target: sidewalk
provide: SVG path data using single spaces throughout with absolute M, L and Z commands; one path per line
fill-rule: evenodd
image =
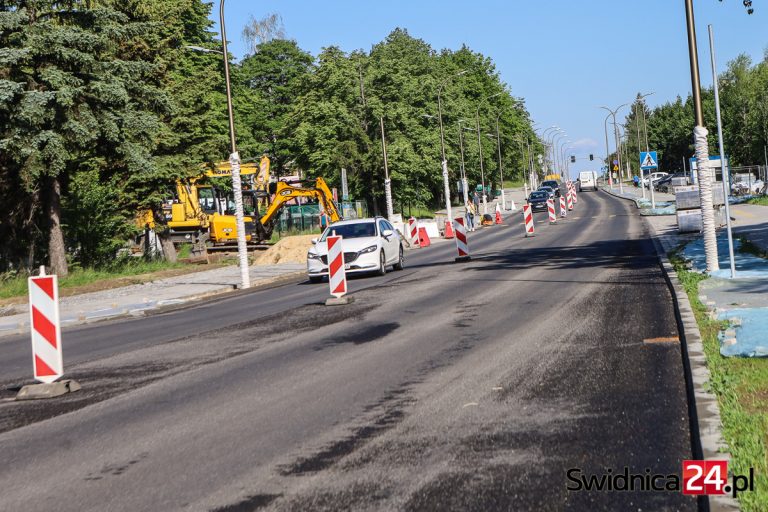
M 731 216 L 734 220 L 734 259 L 736 270 L 736 279 L 730 279 L 730 265 L 726 230 L 718 230 L 718 254 L 720 270 L 712 273 L 709 279 L 702 281 L 699 288 L 701 302 L 710 308 L 713 315 L 722 320 L 729 320 L 733 328 L 720 334 L 721 343 L 720 351 L 723 356 L 768 357 L 768 260 L 741 251 L 738 237 L 743 236 L 764 251 L 768 251 L 768 207 L 742 204 L 731 206 Z M 645 218 L 654 235 L 660 242 L 666 254 L 685 244 L 682 255 L 696 272 L 704 272 L 706 267 L 702 238 L 700 234 L 678 234 L 675 216 L 655 216 Z
M 101 291 L 60 298 L 60 313 L 62 326 L 76 325 L 123 315 L 140 315 L 145 311 L 170 305 L 179 304 L 232 291 L 240 285 L 240 268 L 234 265 L 149 282 Z M 251 286 L 268 284 L 278 280 L 304 275 L 307 266 L 297 263 L 286 263 L 273 265 L 254 265 L 250 267 Z M 0 317 L 0 336 L 29 332 L 29 312 L 27 303 L 7 307 L 9 314 Z

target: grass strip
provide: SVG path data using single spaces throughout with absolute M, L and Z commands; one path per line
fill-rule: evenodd
M 730 468 L 733 474 L 748 475 L 751 467 L 755 472 L 755 492 L 745 492 L 738 496 L 743 511 L 748 512 L 766 511 L 768 507 L 768 409 L 768 360 L 759 358 L 726 358 L 720 355 L 718 334 L 728 323 L 710 318 L 707 308 L 699 299 L 699 283 L 709 277 L 686 269 L 685 261 L 676 253 L 671 253 L 670 259 L 684 288 L 687 293 L 701 333 L 711 379 L 708 384 L 710 389 L 718 397 L 723 425 L 723 433 L 732 457 Z

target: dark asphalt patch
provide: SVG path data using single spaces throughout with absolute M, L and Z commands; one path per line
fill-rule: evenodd
M 355 345 L 359 345 L 369 343 L 384 338 L 399 328 L 400 324 L 395 322 L 381 324 L 367 325 L 354 329 L 350 332 L 323 339 L 321 344 L 315 347 L 314 350 L 322 350 L 331 346 L 350 343 Z
M 328 468 L 345 456 L 350 454 L 374 437 L 392 428 L 404 419 L 404 414 L 400 407 L 394 407 L 368 425 L 355 429 L 351 436 L 335 442 L 310 457 L 302 458 L 289 465 L 278 467 L 278 473 L 282 476 L 299 476 L 324 470 Z
M 251 512 L 268 506 L 274 501 L 282 496 L 282 494 L 261 494 L 257 495 L 249 496 L 237 503 L 213 509 L 211 512 Z

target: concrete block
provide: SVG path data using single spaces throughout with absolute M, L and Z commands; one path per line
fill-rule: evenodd
M 347 295 L 338 298 L 334 297 L 329 298 L 325 301 L 325 305 L 328 306 L 346 305 L 354 302 L 354 297 Z
M 74 380 L 65 379 L 51 383 L 46 383 L 27 385 L 21 388 L 14 399 L 19 400 L 23 400 L 44 399 L 57 397 L 62 395 L 80 390 L 81 388 L 80 384 Z

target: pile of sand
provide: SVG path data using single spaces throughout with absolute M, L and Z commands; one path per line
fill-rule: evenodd
M 301 235 L 297 236 L 290 236 L 282 238 L 274 245 L 265 251 L 260 251 L 254 254 L 253 259 L 253 264 L 260 265 L 267 265 L 281 263 L 305 263 L 308 249 L 312 246 L 311 240 L 320 236 L 318 235 Z

